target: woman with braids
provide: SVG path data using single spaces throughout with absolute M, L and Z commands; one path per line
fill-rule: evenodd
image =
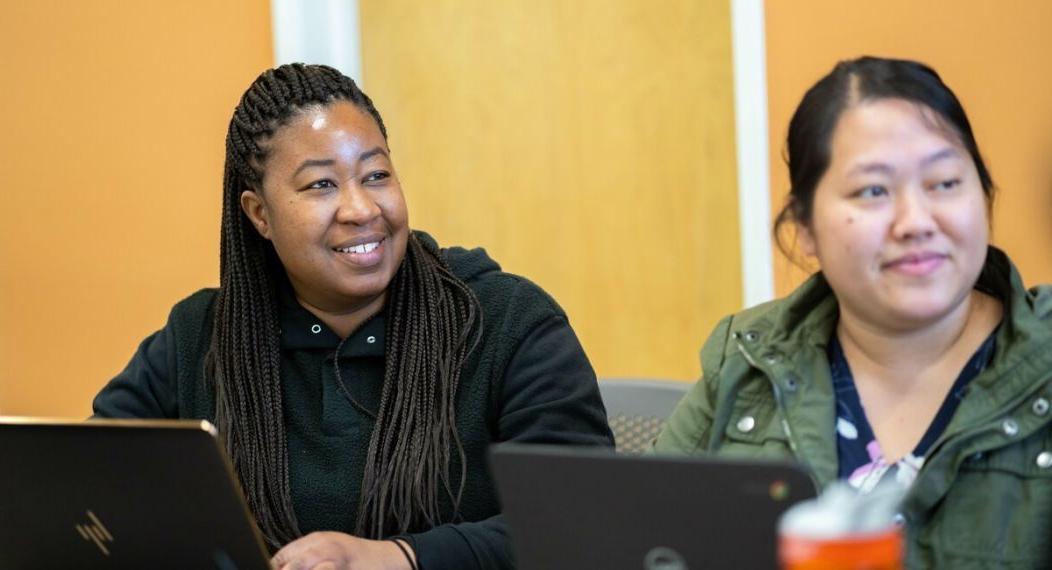
M 262 533 L 276 553 L 273 564 L 280 568 L 511 568 L 510 545 L 485 460 L 486 447 L 493 441 L 610 445 L 612 440 L 592 370 L 563 312 L 553 300 L 529 281 L 503 272 L 482 250 L 441 249 L 429 235 L 409 229 L 405 201 L 391 160 L 384 123 L 369 98 L 349 78 L 326 66 L 294 64 L 263 72 L 244 94 L 229 125 L 224 181 L 220 287 L 200 291 L 174 306 L 166 326 L 143 342 L 125 370 L 103 389 L 93 403 L 97 417 L 204 418 L 216 423 Z

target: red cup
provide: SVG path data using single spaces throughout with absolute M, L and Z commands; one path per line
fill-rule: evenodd
M 903 570 L 903 541 L 902 532 L 896 525 L 886 530 L 869 534 L 819 539 L 783 534 L 779 539 L 779 553 L 780 565 L 783 570 Z

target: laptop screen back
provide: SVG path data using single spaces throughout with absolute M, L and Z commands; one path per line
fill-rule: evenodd
M 0 568 L 175 568 L 268 569 L 268 556 L 210 423 L 198 421 L 122 421 L 100 420 L 67 424 L 7 418 L 0 419 L 0 455 L 4 462 L 0 474 Z
M 608 450 L 503 444 L 494 447 L 491 456 L 504 511 L 509 523 L 520 569 L 525 570 L 564 568 L 643 569 L 652 570 L 776 568 L 776 522 L 781 513 L 797 501 L 815 496 L 814 484 L 806 473 L 794 464 L 685 457 L 616 455 Z

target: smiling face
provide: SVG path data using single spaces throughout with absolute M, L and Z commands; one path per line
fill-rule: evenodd
M 816 257 L 839 302 L 842 316 L 890 330 L 911 330 L 931 324 L 964 306 L 982 268 L 988 243 L 987 205 L 974 161 L 952 131 L 941 124 L 931 110 L 901 99 L 876 99 L 855 104 L 843 112 L 832 134 L 829 166 L 816 187 L 810 223 L 799 229 L 804 252 Z
M 262 189 L 244 191 L 240 199 L 243 210 L 263 237 L 271 241 L 301 303 L 329 313 L 342 314 L 383 304 L 387 287 L 404 258 L 409 232 L 406 204 L 389 155 L 387 144 L 374 119 L 350 102 L 338 100 L 323 106 L 310 106 L 280 128 L 263 144 L 269 153 L 263 165 Z

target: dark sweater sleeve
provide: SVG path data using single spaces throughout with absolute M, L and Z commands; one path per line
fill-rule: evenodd
M 522 342 L 506 369 L 500 396 L 496 441 L 556 444 L 613 446 L 613 439 L 598 389 L 595 374 L 576 336 L 564 316 L 555 315 L 542 322 Z M 511 542 L 503 515 L 497 515 L 483 521 L 444 525 L 408 537 L 416 552 L 422 570 L 467 569 L 493 570 L 514 568 Z
M 175 378 L 174 363 L 175 347 L 171 345 L 172 332 L 167 327 L 148 337 L 143 341 L 127 366 L 100 391 L 93 401 L 93 417 L 106 418 L 178 418 L 177 394 L 174 388 Z

